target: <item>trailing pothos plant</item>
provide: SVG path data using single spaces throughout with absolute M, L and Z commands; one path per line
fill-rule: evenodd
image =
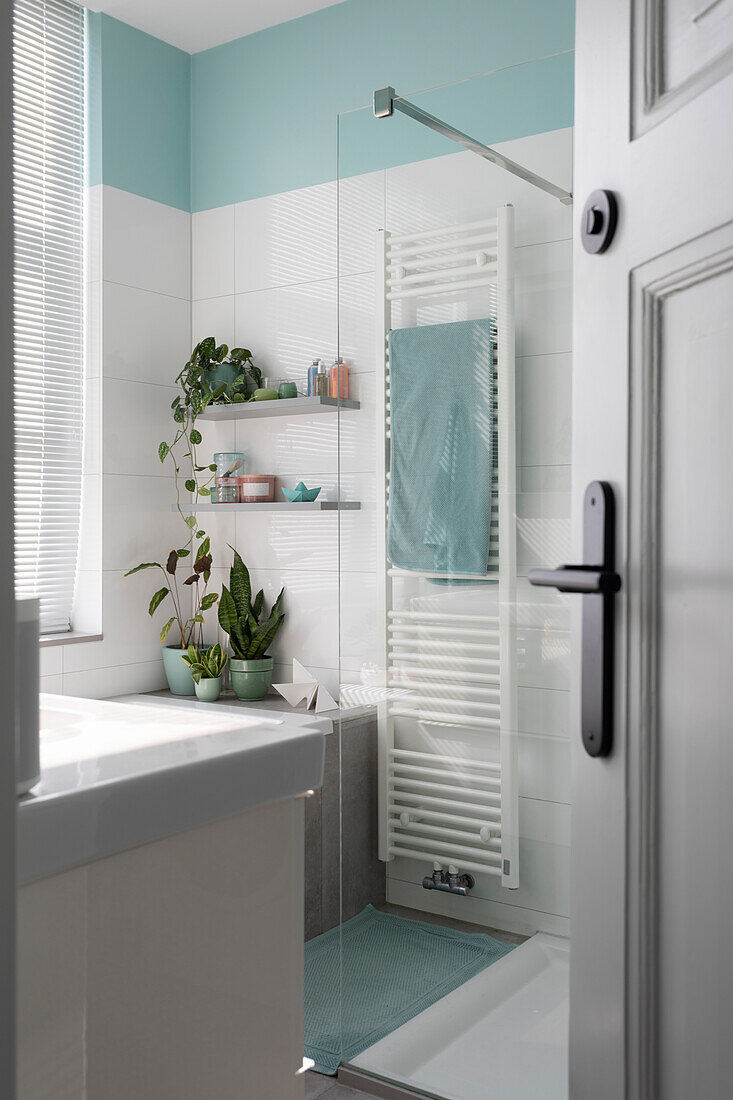
M 212 561 L 209 538 L 205 535 L 195 554 L 191 573 L 179 584 L 177 573 L 179 562 L 192 554 L 189 546 L 171 550 L 165 563 L 153 562 L 141 563 L 127 572 L 126 577 L 144 570 L 154 568 L 159 569 L 163 574 L 165 585 L 154 592 L 150 601 L 148 611 L 151 618 L 159 606 L 170 596 L 173 607 L 173 613 L 160 631 L 161 644 L 165 641 L 174 624 L 178 627 L 181 648 L 187 650 L 193 645 L 203 646 L 203 613 L 217 602 L 219 595 L 215 592 L 207 592 L 207 586 L 210 578 Z M 191 611 L 188 615 L 183 600 L 185 587 L 192 593 Z
M 284 593 L 283 587 L 270 611 L 266 612 L 263 589 L 259 591 L 252 602 L 251 580 L 248 570 L 239 554 L 234 550 L 233 563 L 230 570 L 230 587 L 223 586 L 218 611 L 219 626 L 229 635 L 231 647 L 235 658 L 241 660 L 258 660 L 264 657 L 283 623 L 286 615 L 281 611 Z
M 230 349 L 224 344 L 217 345 L 214 337 L 207 337 L 195 346 L 189 359 L 175 379 L 181 391 L 171 403 L 175 428 L 172 439 L 159 443 L 158 456 L 162 465 L 170 461 L 173 467 L 177 509 L 188 531 L 185 541 L 180 549 L 171 549 L 165 562 L 144 562 L 128 571 L 125 577 L 151 567 L 163 571 L 166 584 L 153 594 L 149 607 L 150 616 L 170 595 L 174 612 L 160 632 L 161 643 L 165 641 L 174 624 L 178 625 L 181 648 L 186 649 L 197 640 L 203 645 L 203 613 L 217 603 L 218 593 L 206 592 L 211 570 L 210 541 L 204 529 L 199 527 L 196 512 L 197 500 L 211 496 L 210 485 L 216 472 L 216 465 L 198 463 L 197 448 L 202 442 L 202 436 L 196 425 L 197 417 L 211 404 L 217 402 L 240 402 L 248 400 L 248 381 L 258 388 L 262 381 L 261 371 L 252 363 L 251 351 L 243 348 Z M 191 613 L 187 612 L 177 578 L 178 562 L 193 555 L 193 571 L 182 583 L 182 587 L 188 586 L 193 594 Z M 222 365 L 234 366 L 237 372 L 232 383 L 218 381 L 217 372 Z M 193 498 L 191 503 L 181 501 L 181 485 Z M 195 540 L 201 540 L 197 550 L 193 553 Z
M 251 352 L 243 347 L 230 350 L 226 344 L 217 345 L 214 337 L 207 337 L 196 345 L 189 360 L 175 379 L 182 391 L 173 400 L 171 406 L 176 429 L 172 441 L 163 441 L 159 444 L 158 453 L 161 464 L 169 460 L 173 463 L 177 506 L 179 513 L 192 533 L 197 527 L 196 517 L 181 505 L 182 461 L 185 462 L 184 489 L 193 495 L 193 505 L 200 497 L 207 498 L 212 494 L 210 486 L 217 469 L 214 464 L 203 465 L 198 462 L 197 447 L 202 443 L 202 436 L 196 425 L 197 418 L 212 402 L 240 403 L 249 399 L 248 382 L 258 389 L 262 384 L 261 370 L 253 364 Z M 232 383 L 218 380 L 217 369 L 223 365 L 234 366 L 238 371 Z M 194 535 L 190 534 L 185 546 L 191 545 Z

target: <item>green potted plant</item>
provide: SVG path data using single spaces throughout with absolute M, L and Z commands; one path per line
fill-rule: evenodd
M 192 573 L 179 585 L 177 573 L 179 562 L 192 554 L 190 546 L 171 550 L 165 563 L 153 562 L 141 563 L 127 572 L 125 577 L 150 568 L 160 569 L 166 584 L 154 592 L 150 601 L 148 611 L 151 618 L 170 595 L 173 613 L 160 631 L 160 639 L 163 646 L 163 662 L 170 690 L 173 694 L 190 696 L 195 694 L 195 684 L 185 659 L 188 648 L 195 643 L 203 648 L 203 613 L 214 605 L 219 598 L 217 592 L 206 592 L 210 577 L 212 560 L 209 538 L 205 536 L 195 553 Z M 178 645 L 164 645 L 174 624 L 178 630 L 180 641 Z M 187 598 L 186 588 L 193 596 L 189 615 L 183 600 Z
M 185 396 L 194 407 L 197 414 L 211 402 L 241 402 L 251 399 L 250 384 L 253 392 L 262 386 L 261 370 L 252 363 L 252 354 L 248 349 L 238 348 L 229 349 L 226 344 L 217 344 L 214 337 L 207 337 L 195 346 L 188 361 L 182 369 L 176 380 L 183 388 Z M 195 408 L 200 402 L 201 408 Z
M 230 672 L 233 691 L 240 699 L 252 701 L 263 698 L 269 691 L 275 660 L 266 653 L 284 622 L 285 614 L 281 611 L 284 592 L 282 588 L 269 613 L 265 608 L 264 594 L 261 589 L 252 602 L 250 575 L 240 555 L 235 551 L 230 573 L 230 587 L 223 586 L 218 611 L 219 624 L 229 637 L 233 655 L 230 659 Z
M 202 701 L 211 702 L 218 700 L 221 692 L 221 679 L 229 657 L 218 642 L 215 646 L 205 649 L 201 649 L 193 645 L 189 646 L 187 653 L 183 655 L 182 661 L 190 668 L 197 698 Z

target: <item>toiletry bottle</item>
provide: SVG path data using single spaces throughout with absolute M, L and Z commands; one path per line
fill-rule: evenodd
M 315 380 L 321 369 L 321 365 L 322 361 L 319 359 L 314 359 L 311 366 L 309 367 L 307 377 L 307 396 L 316 396 L 316 389 Z
M 347 399 L 349 390 L 348 377 L 348 368 L 341 359 L 336 359 L 332 365 L 330 371 L 330 396 L 333 398 Z
M 326 397 L 329 395 L 329 376 L 324 369 L 320 370 L 315 379 L 315 396 Z

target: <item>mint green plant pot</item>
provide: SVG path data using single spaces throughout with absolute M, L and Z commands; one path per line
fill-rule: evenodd
M 193 678 L 190 668 L 183 662 L 182 658 L 186 651 L 178 647 L 164 646 L 162 651 L 164 667 L 170 690 L 172 694 L 180 696 L 194 696 L 195 692 Z
M 213 702 L 218 701 L 221 691 L 222 676 L 214 678 L 203 678 L 194 684 L 196 697 L 201 701 L 208 702 Z
M 274 666 L 274 658 L 269 657 L 258 660 L 241 660 L 231 657 L 229 663 L 232 689 L 240 700 L 255 701 L 264 698 L 268 693 L 271 683 Z
M 169 646 L 163 646 L 162 650 L 164 667 L 169 687 L 172 694 L 180 696 L 195 696 L 195 687 L 191 670 L 182 658 L 187 651 L 179 647 Z M 208 644 L 200 648 L 207 652 L 212 646 Z

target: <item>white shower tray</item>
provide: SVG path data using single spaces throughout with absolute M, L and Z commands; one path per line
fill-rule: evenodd
M 450 1100 L 475 1100 L 480 1095 L 496 1100 L 567 1100 L 569 940 L 540 932 L 361 1054 L 349 1064 L 354 1068 Z

